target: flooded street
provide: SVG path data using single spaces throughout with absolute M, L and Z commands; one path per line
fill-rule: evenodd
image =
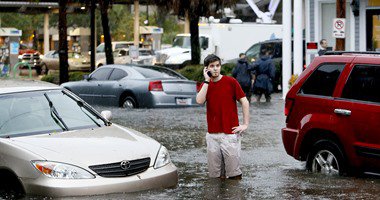
M 275 94 L 272 103 L 251 103 L 250 112 L 251 117 L 249 129 L 243 136 L 242 143 L 242 162 L 243 180 L 239 181 L 212 179 L 207 178 L 207 166 L 205 140 L 205 134 L 207 129 L 205 111 L 205 107 L 201 107 L 178 109 L 144 109 L 128 110 L 106 107 L 96 107 L 97 110 L 111 110 L 113 114 L 113 122 L 139 131 L 157 140 L 169 149 L 172 161 L 178 168 L 179 174 L 179 183 L 177 188 L 138 192 L 127 194 L 116 194 L 87 197 L 64 198 L 68 199 L 189 199 L 314 199 L 378 199 L 380 191 L 380 179 L 376 177 L 357 178 L 353 177 L 327 177 L 311 174 L 305 171 L 304 163 L 295 160 L 286 154 L 282 144 L 280 129 L 285 126 L 285 118 L 283 114 L 283 100 L 280 99 L 280 94 Z M 242 115 L 240 106 L 239 114 L 240 120 Z M 24 199 L 35 198 L 28 196 Z

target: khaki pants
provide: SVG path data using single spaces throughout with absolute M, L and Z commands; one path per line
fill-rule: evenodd
M 225 133 L 211 134 L 207 133 L 206 136 L 208 165 L 209 177 L 218 177 L 225 176 L 226 178 L 241 175 L 242 173 L 240 169 L 240 163 L 241 141 L 241 136 L 238 134 L 223 134 Z

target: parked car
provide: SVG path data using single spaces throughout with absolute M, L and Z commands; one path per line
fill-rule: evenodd
M 380 54 L 374 55 L 339 52 L 333 52 L 334 55 L 316 57 L 310 65 L 299 77 L 286 96 L 285 104 L 286 128 L 282 128 L 282 139 L 287 153 L 297 159 L 306 162 L 307 169 L 313 172 L 331 175 L 341 175 L 350 174 L 356 171 L 373 172 L 380 172 L 380 69 Z
M 23 62 L 22 66 L 20 67 L 27 69 L 29 68 L 28 65 L 32 68 L 30 69 L 35 69 L 38 75 L 42 73 L 42 65 L 41 65 L 42 60 L 39 53 L 37 52 L 34 53 L 24 53 L 18 56 L 19 62 Z
M 154 65 L 155 63 L 155 55 L 153 50 L 144 48 L 140 48 L 139 51 L 139 57 L 137 58 L 131 58 L 130 54 L 129 53 L 129 49 L 122 48 L 124 49 L 118 49 L 113 52 L 114 60 L 114 64 L 137 64 L 150 65 Z M 97 61 L 96 64 L 97 67 L 102 67 L 100 66 L 106 65 L 106 58 L 102 58 Z
M 155 66 L 133 65 L 118 65 L 106 65 L 99 68 L 89 75 L 85 80 L 73 82 L 69 82 L 62 84 L 62 86 L 75 93 L 89 103 L 110 106 L 117 106 L 127 108 L 137 108 L 146 107 L 150 108 L 163 107 L 174 107 L 197 106 L 195 99 L 197 93 L 196 82 L 189 80 L 173 70 L 163 67 Z
M 20 44 L 19 49 L 19 55 L 25 54 L 26 53 L 31 54 L 40 53 L 36 50 L 31 48 L 24 44 Z
M 252 45 L 245 53 L 247 58 L 249 62 L 253 63 L 258 60 L 261 55 L 262 50 L 265 49 L 271 49 L 272 51 L 272 57 L 274 64 L 275 62 L 276 72 L 275 77 L 273 81 L 274 89 L 274 91 L 279 91 L 282 83 L 282 39 L 271 39 L 273 40 L 268 40 L 257 43 Z M 228 63 L 236 64 L 239 58 L 238 58 L 227 61 L 225 62 Z M 305 41 L 303 41 L 303 45 L 304 47 L 303 51 L 305 56 Z M 305 57 L 303 63 L 305 67 Z M 293 63 L 293 59 L 292 57 L 292 61 Z
M 134 42 L 132 41 L 114 41 L 110 43 L 112 44 L 111 45 L 112 51 L 113 52 L 120 49 L 128 49 L 129 47 L 134 45 Z M 105 58 L 105 45 L 103 42 L 96 47 L 96 61 L 100 60 L 101 59 Z M 143 46 L 142 42 L 140 42 L 139 45 L 139 47 L 141 47 Z
M 178 180 L 177 169 L 171 160 L 167 149 L 156 141 L 137 131 L 109 122 L 113 114 L 109 111 L 104 111 L 100 114 L 80 98 L 61 87 L 31 86 L 27 87 L 14 87 L 0 88 L 0 185 L 5 185 L 17 191 L 29 194 L 55 197 L 130 192 L 155 188 L 176 187 Z
M 68 57 L 69 71 L 89 71 L 91 70 L 91 66 L 89 57 L 81 54 L 77 52 L 68 52 Z M 60 67 L 59 60 L 59 55 L 58 51 L 48 51 L 43 57 L 41 63 L 41 73 L 43 74 L 47 74 L 49 70 L 59 70 L 59 65 Z

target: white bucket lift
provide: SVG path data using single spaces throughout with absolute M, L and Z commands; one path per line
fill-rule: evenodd
M 261 23 L 268 23 L 272 24 L 277 22 L 273 20 L 272 20 L 278 6 L 280 2 L 280 0 L 271 0 L 268 7 L 269 12 L 263 12 L 260 10 L 259 9 L 254 1 L 255 0 L 246 0 L 257 16 L 256 22 Z

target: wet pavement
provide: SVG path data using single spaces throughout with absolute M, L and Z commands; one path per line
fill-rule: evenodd
M 250 112 L 251 119 L 249 129 L 243 134 L 242 145 L 242 162 L 243 180 L 239 181 L 212 179 L 207 178 L 207 166 L 205 140 L 205 134 L 207 129 L 205 111 L 205 107 L 201 107 L 174 109 L 142 109 L 128 110 L 117 108 L 96 106 L 96 110 L 111 110 L 113 114 L 113 122 L 132 128 L 148 135 L 158 141 L 169 149 L 172 161 L 179 169 L 179 183 L 177 188 L 155 190 L 124 194 L 114 194 L 98 196 L 68 198 L 64 199 L 192 199 L 378 199 L 380 192 L 380 179 L 376 177 L 357 178 L 353 177 L 327 177 L 306 172 L 304 164 L 287 155 L 282 145 L 280 129 L 285 126 L 283 111 L 284 101 L 280 99 L 280 94 L 275 94 L 272 99 L 272 103 L 251 103 Z M 28 196 L 24 199 L 38 199 L 39 197 Z M 239 116 L 242 121 L 241 106 L 239 108 Z M 0 195 L 0 199 L 8 197 Z

